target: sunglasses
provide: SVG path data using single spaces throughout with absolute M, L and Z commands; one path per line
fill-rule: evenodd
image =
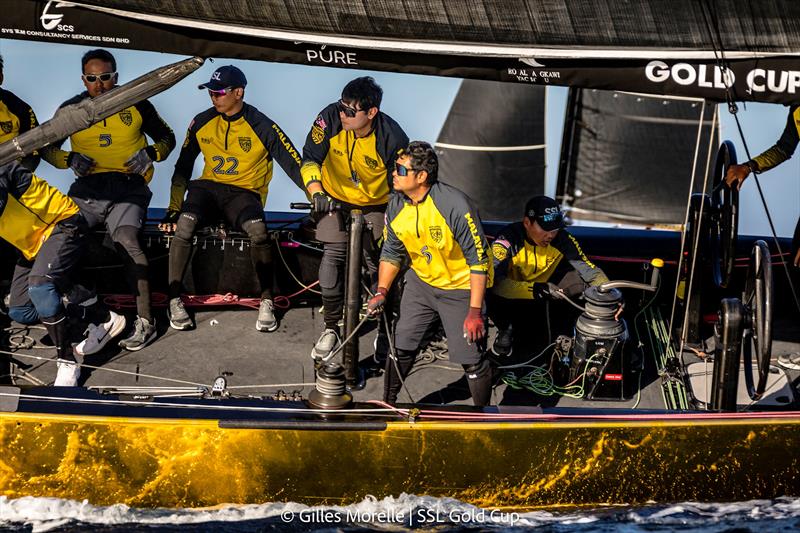
M 228 87 L 222 89 L 216 90 L 208 89 L 208 92 L 210 96 L 224 96 L 233 92 L 234 88 L 232 87 Z
M 98 75 L 92 74 L 85 74 L 82 76 L 85 81 L 89 83 L 95 83 L 98 79 L 102 82 L 106 82 L 110 80 L 115 76 L 116 76 L 117 72 L 112 72 L 108 73 L 103 73 Z
M 354 118 L 358 112 L 362 111 L 366 112 L 367 111 L 362 109 L 358 109 L 351 107 L 346 104 L 341 100 L 339 100 L 338 105 L 339 110 L 348 118 Z
M 398 176 L 404 177 L 408 175 L 410 173 L 417 172 L 417 170 L 413 169 L 411 169 L 400 164 L 401 163 L 396 163 L 395 165 L 395 169 Z

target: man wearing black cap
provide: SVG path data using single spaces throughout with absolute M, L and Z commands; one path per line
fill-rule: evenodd
M 324 243 L 324 251 L 319 270 L 319 279 L 324 309 L 325 328 L 312 350 L 312 357 L 325 360 L 339 343 L 339 323 L 343 315 L 344 289 L 344 269 L 346 262 L 348 236 L 346 228 L 350 213 L 354 209 L 361 210 L 373 238 L 366 239 L 364 257 L 367 268 L 374 277 L 377 271 L 377 257 L 383 230 L 384 217 L 392 182 L 391 175 L 398 152 L 408 144 L 408 137 L 398 123 L 380 110 L 383 92 L 372 77 L 361 77 L 350 81 L 343 89 L 340 100 L 325 107 L 316 118 L 308 134 L 303 150 L 302 177 L 308 193 L 312 198 L 316 223 L 316 239 Z
M 70 168 L 77 176 L 68 193 L 79 206 L 91 229 L 103 224 L 117 248 L 122 250 L 128 277 L 136 297 L 137 317 L 132 334 L 118 344 L 130 351 L 140 350 L 155 338 L 157 333 L 150 303 L 149 266 L 140 238 L 140 234 L 152 195 L 148 185 L 154 174 L 153 162 L 165 161 L 175 146 L 175 135 L 148 100 L 143 100 L 93 125 L 70 136 L 70 151 L 60 150 L 65 138 L 40 150 L 42 157 L 56 168 L 65 169 Z M 63 103 L 62 107 L 100 96 L 116 87 L 118 78 L 116 59 L 105 49 L 94 49 L 81 56 L 82 80 L 86 90 Z M 125 316 L 117 316 L 114 324 L 105 326 L 118 335 L 125 327 Z M 90 330 L 90 338 L 104 338 L 108 331 Z M 147 137 L 153 139 L 153 144 L 148 144 Z
M 212 75 L 210 81 L 198 87 L 208 91 L 213 106 L 199 114 L 191 122 L 173 175 L 170 202 L 166 216 L 159 227 L 164 231 L 175 231 L 169 254 L 169 304 L 168 313 L 171 327 L 180 330 L 192 328 L 192 321 L 180 298 L 182 278 L 190 257 L 194 233 L 200 228 L 223 217 L 230 227 L 246 232 L 250 240 L 251 259 L 260 284 L 261 300 L 256 325 L 256 330 L 271 332 L 278 328 L 272 297 L 273 279 L 271 246 L 264 217 L 264 208 L 273 171 L 274 158 L 295 183 L 300 183 L 300 155 L 288 137 L 276 123 L 243 100 L 247 81 L 243 72 L 234 65 L 219 67 Z M 201 152 L 204 159 L 204 167 L 199 179 L 190 181 L 195 159 Z
M 498 329 L 492 350 L 496 355 L 507 356 L 513 352 L 513 321 L 523 318 L 530 323 L 532 301 L 548 294 L 550 290 L 562 290 L 569 296 L 576 296 L 582 292 L 586 285 L 598 285 L 609 280 L 602 270 L 592 263 L 584 253 L 575 238 L 564 227 L 563 214 L 555 200 L 546 196 L 537 196 L 527 201 L 523 220 L 509 225 L 502 229 L 491 247 L 494 258 L 495 282 L 487 297 L 489 315 Z

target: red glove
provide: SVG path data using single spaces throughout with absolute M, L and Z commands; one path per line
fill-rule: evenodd
M 464 336 L 467 340 L 468 344 L 475 342 L 480 339 L 485 335 L 484 321 L 481 315 L 481 308 L 470 307 L 464 322 L 463 325 L 463 332 Z
M 377 315 L 381 313 L 385 304 L 386 300 L 386 296 L 389 290 L 383 287 L 378 287 L 375 294 L 368 302 L 367 308 L 368 314 L 373 315 Z

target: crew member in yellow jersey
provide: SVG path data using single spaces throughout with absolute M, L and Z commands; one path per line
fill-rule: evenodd
M 11 92 L 0 88 L 0 145 L 16 137 L 20 134 L 30 130 L 38 126 L 36 115 L 30 106 Z M 22 159 L 21 163 L 32 171 L 38 166 L 40 158 L 36 153 Z M 0 55 L 0 86 L 4 80 L 4 59 Z
M 269 185 L 273 175 L 273 160 L 277 161 L 295 183 L 300 184 L 300 155 L 289 138 L 277 124 L 253 106 L 244 102 L 246 77 L 240 69 L 231 65 L 218 68 L 207 83 L 200 85 L 199 89 L 207 89 L 213 106 L 195 117 L 189 127 L 172 180 L 172 191 L 167 216 L 162 222 L 162 230 L 175 231 L 169 254 L 169 324 L 175 329 L 182 330 L 192 328 L 192 321 L 180 298 L 182 278 L 190 257 L 193 237 L 198 229 L 223 217 L 231 227 L 245 231 L 249 235 L 251 259 L 260 284 L 261 298 L 256 324 L 256 330 L 270 332 L 278 329 L 278 321 L 274 313 L 272 251 L 264 217 L 264 211 Z M 199 179 L 190 181 L 194 162 L 201 152 L 204 160 L 204 167 Z
M 29 169 L 16 162 L 0 167 L 0 237 L 18 249 L 21 255 L 15 268 L 10 294 L 9 317 L 22 324 L 31 325 L 42 322 L 55 345 L 58 358 L 55 386 L 76 386 L 80 374 L 80 367 L 77 363 L 69 337 L 65 310 L 61 298 L 73 288 L 70 275 L 84 250 L 87 225 L 75 202 L 33 174 Z M 83 305 L 80 317 L 92 321 L 91 331 L 102 330 L 106 335 L 90 336 L 75 348 L 79 353 L 99 351 L 110 339 L 121 332 L 120 323 L 124 326 L 123 318 L 104 308 L 95 298 L 91 305 Z
M 570 297 L 579 296 L 588 285 L 598 285 L 609 280 L 603 271 L 589 260 L 572 234 L 564 228 L 563 214 L 557 202 L 546 196 L 535 196 L 526 203 L 524 216 L 521 222 L 512 223 L 501 230 L 492 245 L 495 278 L 493 286 L 487 295 L 488 313 L 497 327 L 497 333 L 491 351 L 500 356 L 511 356 L 514 342 L 514 327 L 526 326 L 529 333 L 533 324 L 541 323 L 537 316 L 535 301 L 547 296 L 558 296 L 551 291 L 559 291 Z
M 478 406 L 488 405 L 491 395 L 491 369 L 483 351 L 485 327 L 482 311 L 486 287 L 491 285 L 492 265 L 487 242 L 477 211 L 468 197 L 457 188 L 438 182 L 438 157 L 430 144 L 416 141 L 409 144 L 397 160 L 393 176 L 393 188 L 401 194 L 392 195 L 386 213 L 385 240 L 380 258 L 377 293 L 368 303 L 370 313 L 377 313 L 383 309 L 388 291 L 404 264 L 409 262 L 395 335 L 396 361 L 389 358 L 386 363 L 384 400 L 395 404 L 403 379 L 408 376 L 427 329 L 439 317 L 446 335 L 450 361 L 462 364 L 474 404 Z
M 149 101 L 144 100 L 70 136 L 71 151 L 60 150 L 63 140 L 42 150 L 42 157 L 58 168 L 71 168 L 77 176 L 68 193 L 78 204 L 91 228 L 104 224 L 115 246 L 122 251 L 127 273 L 136 298 L 137 316 L 132 334 L 120 342 L 120 346 L 128 350 L 139 350 L 153 340 L 157 333 L 151 309 L 147 259 L 140 240 L 140 231 L 146 219 L 147 210 L 152 194 L 148 186 L 154 172 L 153 162 L 165 160 L 175 146 L 174 134 Z M 63 103 L 61 107 L 102 95 L 115 87 L 118 79 L 116 62 L 112 54 L 102 49 L 88 51 L 82 58 L 82 79 L 86 90 Z M 147 136 L 155 142 L 148 145 Z
M 348 236 L 346 230 L 351 209 L 359 209 L 363 212 L 367 226 L 371 228 L 372 236 L 364 255 L 365 264 L 374 277 L 377 270 L 377 256 L 384 223 L 383 218 L 391 188 L 391 174 L 398 152 L 408 144 L 408 137 L 397 122 L 380 110 L 383 92 L 372 77 L 361 77 L 351 81 L 344 87 L 340 100 L 325 107 L 316 118 L 307 137 L 303 151 L 302 178 L 313 203 L 316 221 L 316 238 L 324 244 L 324 251 L 319 270 L 319 279 L 324 309 L 325 328 L 311 352 L 314 359 L 326 359 L 340 342 L 338 322 L 342 319 L 344 298 L 344 275 Z

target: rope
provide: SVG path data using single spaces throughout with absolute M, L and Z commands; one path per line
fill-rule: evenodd
M 685 341 L 689 314 L 689 307 L 691 300 L 691 290 L 693 285 L 699 244 L 699 240 L 702 223 L 698 223 L 692 238 L 692 264 L 689 271 L 687 292 L 685 294 L 685 308 L 683 325 L 680 344 L 680 352 L 682 352 Z M 681 236 L 681 250 L 678 262 L 678 273 L 676 279 L 669 322 L 669 336 L 667 342 L 670 344 L 677 305 L 681 274 L 684 256 L 683 252 L 686 245 L 686 231 L 684 230 Z M 702 119 L 698 129 L 692 176 L 689 187 L 687 205 L 683 226 L 687 228 L 691 205 L 691 199 L 694 189 L 696 173 L 696 167 L 700 138 L 702 131 Z M 711 156 L 711 146 L 709 146 L 707 162 L 702 191 L 706 191 L 708 184 L 709 168 Z M 714 137 L 717 121 L 718 111 L 716 106 L 713 113 L 712 128 L 709 144 Z M 705 206 L 706 195 L 703 194 L 700 209 L 697 218 L 701 222 Z M 703 105 L 702 117 L 705 111 L 705 101 Z
M 199 383 L 160 376 L 139 373 L 90 365 L 86 364 L 81 364 L 80 366 L 90 369 L 138 377 L 143 377 L 175 383 L 179 383 L 201 387 L 206 387 L 209 385 Z M 11 352 L 0 350 L 0 354 L 1 354 L 47 362 L 56 362 L 56 359 L 49 358 L 20 353 L 18 352 Z

